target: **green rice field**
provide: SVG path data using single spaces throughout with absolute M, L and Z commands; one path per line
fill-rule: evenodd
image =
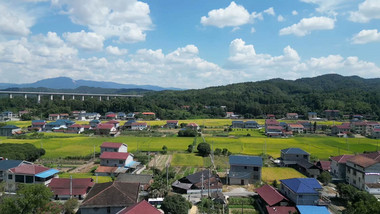
M 58 175 L 60 176 L 58 177 L 63 178 L 70 178 L 71 175 L 73 179 L 74 178 L 89 178 L 91 177 L 94 181 L 96 183 L 102 183 L 111 182 L 112 180 L 112 178 L 108 176 L 95 176 L 91 173 L 62 173 Z
M 304 175 L 292 168 L 282 167 L 263 167 L 262 170 L 262 180 L 267 183 L 271 183 L 275 180 L 279 181 L 279 180 L 283 179 L 296 178 L 301 178 L 305 177 Z

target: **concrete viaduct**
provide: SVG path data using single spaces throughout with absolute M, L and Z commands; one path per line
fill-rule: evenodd
M 81 100 L 84 101 L 85 97 L 92 97 L 90 98 L 98 97 L 100 102 L 101 101 L 103 96 L 107 100 L 111 99 L 109 98 L 124 97 L 141 97 L 144 95 L 132 95 L 112 94 L 97 94 L 77 93 L 68 93 L 48 92 L 39 92 L 11 91 L 0 91 L 0 94 L 8 94 L 10 99 L 12 99 L 14 94 L 19 94 L 24 95 L 25 99 L 27 99 L 28 95 L 36 95 L 37 97 L 37 101 L 39 104 L 41 100 L 41 96 L 50 96 L 50 100 L 54 100 L 54 96 L 58 96 L 62 99 L 60 100 L 65 100 L 65 97 L 68 97 L 73 99 L 74 100 L 76 96 L 77 97 L 81 97 Z

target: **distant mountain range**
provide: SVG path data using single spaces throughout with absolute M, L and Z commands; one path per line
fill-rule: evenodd
M 18 84 L 0 83 L 0 89 L 17 88 L 39 88 L 62 89 L 75 89 L 81 87 L 103 88 L 108 89 L 141 89 L 154 91 L 175 90 L 184 90 L 177 88 L 164 88 L 159 86 L 149 85 L 122 84 L 113 82 L 96 81 L 84 80 L 74 80 L 70 78 L 66 77 L 59 77 L 55 78 L 52 78 L 40 80 L 36 82 L 32 83 Z

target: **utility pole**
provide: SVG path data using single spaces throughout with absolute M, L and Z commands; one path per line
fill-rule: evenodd
M 202 200 L 204 185 L 204 177 L 203 172 L 202 170 L 201 181 L 201 198 Z
M 168 163 L 166 166 L 166 186 L 168 190 Z
M 210 169 L 209 167 L 208 174 L 209 172 L 208 179 L 208 197 L 210 197 L 210 177 L 211 177 L 210 173 Z
M 72 198 L 72 175 L 70 175 L 70 198 Z
M 95 162 L 95 145 L 94 143 L 93 156 Z

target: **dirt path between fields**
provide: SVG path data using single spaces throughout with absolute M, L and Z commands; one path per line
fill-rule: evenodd
M 90 172 L 93 167 L 98 165 L 99 164 L 95 164 L 92 160 L 91 162 L 87 163 L 76 168 L 68 172 L 73 173 L 85 173 Z

